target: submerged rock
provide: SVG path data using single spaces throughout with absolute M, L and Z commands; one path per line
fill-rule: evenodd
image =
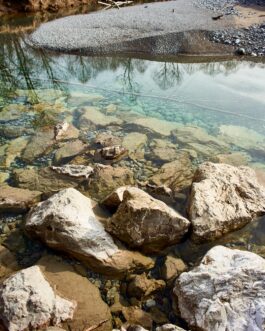
M 8 168 L 9 168 L 18 156 L 19 158 L 21 154 L 27 145 L 29 138 L 25 136 L 23 136 L 12 140 L 7 144 L 6 144 L 4 148 L 1 146 L 0 166 L 2 166 Z
M 56 294 L 50 285 L 45 279 L 39 267 L 34 266 L 18 272 L 4 281 L 0 289 L 0 317 L 7 328 L 11 331 L 19 331 L 27 329 L 28 327 L 35 328 L 42 327 L 51 323 L 57 325 L 64 321 L 73 318 L 74 311 L 76 307 L 76 302 L 65 299 Z
M 194 173 L 193 167 L 188 153 L 184 152 L 178 154 L 178 158 L 174 161 L 164 164 L 150 179 L 150 184 L 158 186 L 162 186 L 164 185 L 168 187 L 175 193 L 187 188 L 191 185 Z
M 196 151 L 198 155 L 206 156 L 211 157 L 214 155 L 222 153 L 227 152 L 229 148 L 228 144 L 217 138 L 208 134 L 205 130 L 199 127 L 193 126 L 182 126 L 172 132 L 173 136 L 179 144 L 183 145 L 185 148 L 190 149 Z
M 195 174 L 190 197 L 190 204 L 188 209 L 189 217 L 192 223 L 192 227 L 193 231 L 192 236 L 195 241 L 214 240 L 229 232 L 240 228 L 251 221 L 254 217 L 265 214 L 265 189 L 258 182 L 254 170 L 247 167 L 239 167 L 239 168 L 224 164 L 216 164 L 208 162 L 201 165 L 197 170 Z
M 188 272 L 182 273 L 177 280 L 174 289 L 174 294 L 176 295 L 181 316 L 193 328 L 205 331 L 236 330 L 241 331 L 250 330 L 261 331 L 265 328 L 265 260 L 257 255 L 246 251 L 234 250 L 221 246 L 216 246 L 207 253 L 199 266 Z
M 41 258 L 37 263 L 45 277 L 52 287 L 55 287 L 57 291 L 65 297 L 78 303 L 72 320 L 67 322 L 67 330 L 83 330 L 86 328 L 92 327 L 103 322 L 101 326 L 96 329 L 100 331 L 111 331 L 112 327 L 110 310 L 106 303 L 102 299 L 98 288 L 90 282 L 87 278 L 80 275 L 75 271 L 74 266 L 68 263 L 64 262 L 62 258 L 53 255 L 48 255 Z
M 181 216 L 181 215 L 161 201 L 155 199 L 145 192 L 135 187 L 128 187 L 123 191 L 122 200 L 116 212 L 109 221 L 108 226 L 108 231 L 116 236 L 122 241 L 126 243 L 131 247 L 138 248 L 151 252 L 160 251 L 166 247 L 179 242 L 187 232 L 190 224 L 188 220 Z
M 238 166 L 247 165 L 251 162 L 251 157 L 248 153 L 244 152 L 233 152 L 235 153 L 225 154 L 220 154 L 215 156 L 214 160 L 218 162 L 218 163 L 222 163 L 229 164 L 234 166 Z
M 16 185 L 21 188 L 35 190 L 46 193 L 55 192 L 65 188 L 73 187 L 77 187 L 80 183 L 84 181 L 85 178 L 82 176 L 74 176 L 66 171 L 61 173 L 56 166 L 56 170 L 50 167 L 46 167 L 44 168 L 33 168 L 15 169 L 13 172 L 14 180 Z
M 220 135 L 218 138 L 230 144 L 232 144 L 244 149 L 249 150 L 256 150 L 263 151 L 264 154 L 265 152 L 265 135 L 262 135 L 253 130 L 244 127 L 232 125 L 221 125 L 220 128 Z
M 134 180 L 132 171 L 127 168 L 123 167 L 113 167 L 109 165 L 96 164 L 94 168 L 94 172 L 89 181 L 89 188 L 88 192 L 92 197 L 100 200 L 104 198 L 114 190 L 120 186 L 129 185 L 134 185 Z
M 118 125 L 122 124 L 122 120 L 121 120 L 114 116 L 110 115 L 105 115 L 102 111 L 101 113 L 100 108 L 94 107 L 84 107 L 81 111 L 81 116 L 80 114 L 79 122 L 80 128 L 85 129 L 89 129 L 91 125 L 97 126 L 101 126 L 105 127 L 109 125 Z
M 103 132 L 104 133 L 99 133 L 96 137 L 94 141 L 97 147 L 101 148 L 114 146 L 117 145 L 121 145 L 122 141 L 121 137 L 115 136 L 109 133 Z
M 1 185 L 0 188 L 0 212 L 24 212 L 28 210 L 35 204 L 41 200 L 41 192 L 37 191 L 29 191 L 31 190 L 17 188 L 6 185 Z
M 178 159 L 179 152 L 177 149 L 177 145 L 170 142 L 171 141 L 159 139 L 154 139 L 150 145 L 152 149 L 152 154 L 149 156 L 157 160 L 163 161 L 165 162 L 169 162 Z
M 77 140 L 70 141 L 65 143 L 57 149 L 54 155 L 54 160 L 55 164 L 60 164 L 60 163 L 69 161 L 70 159 L 83 152 L 87 145 L 80 140 L 77 139 Z
M 142 118 L 138 118 L 133 121 L 133 124 L 143 129 L 147 129 L 147 130 L 152 132 L 152 131 L 160 135 L 165 136 L 170 136 L 172 130 L 174 130 L 182 125 L 176 122 L 172 122 L 156 118 L 150 117 L 144 117 Z
M 147 141 L 147 137 L 145 134 L 137 132 L 131 132 L 126 135 L 123 140 L 122 145 L 125 148 L 129 151 L 129 156 L 133 158 L 139 159 L 143 158 L 144 154 L 144 146 L 146 145 Z
M 145 269 L 153 266 L 153 261 L 149 258 L 145 257 L 139 253 L 121 250 L 114 242 L 110 235 L 106 232 L 103 226 L 98 220 L 95 215 L 92 208 L 91 200 L 83 195 L 75 189 L 70 188 L 61 191 L 32 209 L 27 218 L 25 228 L 28 233 L 39 238 L 49 246 L 56 249 L 66 252 L 88 264 L 93 270 L 114 276 L 120 276 L 135 269 Z
M 79 132 L 73 125 L 69 124 L 69 126 L 62 132 L 60 136 L 55 137 L 54 127 L 46 127 L 42 128 L 33 136 L 31 138 L 23 152 L 21 156 L 23 160 L 27 162 L 31 162 L 35 159 L 49 152 L 54 144 L 58 141 L 60 141 L 78 138 Z
M 91 175 L 93 172 L 93 168 L 89 166 L 79 165 L 69 164 L 67 164 L 60 167 L 53 166 L 50 168 L 59 174 L 69 175 L 71 177 L 78 178 L 82 178 L 88 179 Z

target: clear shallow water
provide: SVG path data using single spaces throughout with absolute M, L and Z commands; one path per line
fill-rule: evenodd
M 52 54 L 34 50 L 26 44 L 26 37 L 12 32 L 0 36 L 0 184 L 5 182 L 17 186 L 13 174 L 19 168 L 31 167 L 36 170 L 56 163 L 55 156 L 60 147 L 57 143 L 40 154 L 41 146 L 34 147 L 35 158 L 26 160 L 24 153 L 28 143 L 37 139 L 38 133 L 49 129 L 59 122 L 66 121 L 79 129 L 79 139 L 89 147 L 93 145 L 94 139 L 98 133 L 110 133 L 122 140 L 136 132 L 146 136 L 146 140 L 138 151 L 114 163 L 130 168 L 139 182 L 149 181 L 159 170 L 161 166 L 179 157 L 183 152 L 188 153 L 190 162 L 182 165 L 185 175 L 188 167 L 194 169 L 197 165 L 206 160 L 217 162 L 223 161 L 238 165 L 248 165 L 255 169 L 265 184 L 265 64 L 243 61 L 233 61 L 202 63 L 175 63 L 123 58 L 97 58 Z M 219 244 L 253 251 L 265 257 L 265 228 L 264 217 L 226 236 L 219 241 L 198 246 L 188 240 L 172 248 L 176 255 L 181 257 L 192 267 L 210 247 Z M 25 267 L 33 264 L 37 261 L 44 249 L 41 245 L 26 238 L 20 228 L 24 215 L 0 215 L 0 243 L 4 242 L 7 247 L 16 252 L 20 263 Z M 91 110 L 91 119 L 93 114 L 93 109 L 103 115 L 103 122 L 112 115 L 115 125 L 92 125 L 82 119 L 82 110 L 86 107 L 96 107 Z M 171 293 L 164 294 L 157 301 L 159 310 L 164 312 L 171 322 L 183 325 L 172 312 L 170 303 Z M 100 278 L 102 296 L 109 305 L 113 303 L 109 297 L 106 283 L 101 276 L 88 272 L 89 279 L 96 284 Z M 187 189 L 178 191 L 175 207 L 185 214 L 185 204 L 187 196 Z M 76 160 L 73 156 L 58 163 L 62 164 Z M 152 276 L 159 277 L 158 267 L 152 272 Z M 166 309 L 164 303 L 165 295 L 169 300 Z M 178 129 L 177 134 L 170 134 L 171 129 Z M 46 138 L 44 134 L 40 141 L 45 145 Z M 163 262 L 163 257 L 158 259 L 158 265 Z M 120 283 L 111 283 L 119 288 Z M 138 141 L 130 141 L 133 146 Z
M 217 162 L 221 160 L 238 165 L 248 165 L 258 170 L 264 181 L 265 165 L 265 64 L 234 60 L 221 62 L 199 63 L 179 63 L 143 60 L 127 58 L 83 57 L 75 55 L 58 55 L 35 50 L 28 46 L 24 35 L 11 34 L 0 34 L 1 49 L 0 55 L 0 181 L 14 184 L 12 180 L 13 169 L 31 166 L 40 167 L 53 164 L 57 146 L 32 160 L 25 162 L 22 156 L 27 143 L 38 132 L 44 127 L 63 121 L 71 123 L 80 129 L 80 139 L 89 146 L 99 132 L 107 132 L 123 138 L 132 132 L 147 134 L 148 139 L 143 148 L 142 158 L 154 169 L 150 172 L 139 168 L 134 169 L 136 180 L 146 181 L 159 170 L 159 166 L 173 160 L 154 152 L 154 148 L 159 143 L 154 140 L 158 138 L 166 142 L 166 146 L 159 147 L 166 150 L 185 151 L 189 153 L 193 167 L 206 160 Z M 95 107 L 105 116 L 114 116 L 119 123 L 117 127 L 100 125 L 90 127 L 83 124 L 80 115 L 80 109 L 90 106 Z M 187 260 L 196 260 L 198 249 L 189 242 L 175 249 Z M 265 245 L 265 239 L 253 240 L 256 227 L 251 225 L 251 229 L 246 228 L 244 234 L 247 238 L 241 246 L 248 247 L 250 239 L 252 247 Z M 164 134 L 165 128 L 169 130 L 173 128 L 187 128 L 191 131 L 179 139 L 179 135 Z M 227 145 L 225 149 L 210 145 L 212 138 Z M 121 162 L 122 166 L 133 166 L 134 158 L 129 157 Z M 236 232 L 233 237 L 228 237 L 228 243 L 238 242 L 238 237 Z M 137 119 L 151 119 L 144 125 L 135 124 Z M 194 134 L 197 128 L 203 129 L 201 134 Z M 206 250 L 207 245 L 201 247 L 199 255 Z M 263 228 L 257 231 L 263 234 Z

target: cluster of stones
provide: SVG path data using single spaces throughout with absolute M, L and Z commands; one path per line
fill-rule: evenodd
M 111 211 L 111 216 L 102 221 L 96 214 L 96 205 L 92 200 L 73 188 L 63 189 L 42 202 L 38 202 L 41 193 L 5 186 L 1 192 L 0 207 L 9 210 L 12 206 L 19 211 L 31 208 L 26 218 L 25 229 L 28 235 L 39 239 L 51 248 L 67 253 L 83 263 L 96 272 L 112 277 L 121 278 L 128 277 L 127 295 L 140 300 L 164 289 L 170 282 L 174 289 L 174 297 L 181 316 L 189 325 L 206 331 L 231 329 L 242 330 L 249 328 L 255 330 L 263 330 L 265 323 L 265 260 L 251 252 L 234 250 L 221 246 L 214 247 L 205 256 L 198 267 L 186 272 L 186 267 L 181 260 L 168 256 L 161 273 L 164 280 L 149 279 L 145 274 L 127 276 L 149 270 L 154 267 L 154 259 L 142 254 L 161 252 L 167 247 L 180 242 L 190 233 L 193 241 L 211 241 L 218 238 L 224 234 L 242 227 L 256 216 L 265 214 L 265 188 L 259 184 L 253 170 L 246 167 L 236 167 L 224 164 L 216 164 L 207 162 L 198 167 L 193 180 L 187 219 L 163 202 L 134 186 L 121 186 L 103 199 L 100 203 Z M 43 260 L 36 265 L 20 271 L 5 279 L 2 283 L 0 291 L 0 317 L 6 328 L 12 331 L 24 330 L 28 327 L 40 328 L 50 325 L 60 325 L 64 321 L 73 319 L 79 303 L 72 297 L 68 298 L 53 288 L 54 281 L 49 282 L 47 261 Z M 147 329 L 152 329 L 152 317 L 138 308 L 115 302 L 112 308 L 113 313 L 121 312 L 127 321 L 132 323 L 136 321 Z M 52 170 L 65 175 L 78 176 L 78 166 L 66 166 L 61 168 L 57 167 Z M 85 178 L 93 173 L 94 169 L 79 165 L 80 175 Z M 101 309 L 105 308 L 106 321 L 110 322 L 110 314 L 102 302 L 98 293 L 93 295 L 101 302 Z M 157 330 L 179 330 L 176 326 L 164 325 Z M 146 303 L 152 308 L 153 302 L 150 298 Z M 130 250 L 124 247 L 119 241 L 126 245 Z M 124 328 L 130 329 L 126 324 Z
M 0 319 L 4 328 L 13 331 L 32 329 L 56 330 L 63 328 L 110 331 L 113 325 L 122 330 L 133 330 L 180 331 L 181 327 L 168 323 L 173 320 L 160 308 L 166 305 L 167 310 L 186 321 L 189 328 L 206 331 L 235 330 L 265 330 L 265 284 L 265 260 L 256 254 L 220 246 L 216 246 L 208 251 L 196 268 L 190 268 L 171 250 L 172 246 L 187 240 L 194 244 L 211 243 L 228 233 L 240 229 L 258 217 L 265 214 L 265 190 L 260 173 L 242 165 L 251 162 L 250 150 L 264 155 L 265 137 L 253 131 L 230 125 L 221 125 L 218 138 L 209 135 L 204 129 L 151 118 L 135 117 L 132 130 L 125 135 L 119 134 L 121 126 L 126 127 L 126 119 L 113 115 L 117 110 L 115 105 L 109 105 L 106 109 L 107 115 L 94 106 L 78 109 L 79 127 L 63 122 L 41 128 L 29 136 L 20 135 L 3 148 L 4 156 L 1 160 L 6 168 L 18 157 L 29 165 L 41 158 L 51 158 L 53 164 L 42 168 L 30 167 L 13 170 L 12 177 L 15 187 L 2 182 L 0 192 L 0 212 L 11 212 L 26 215 L 23 230 L 28 237 L 39 240 L 43 245 L 73 258 L 70 264 L 59 255 L 46 254 L 29 268 L 21 269 L 14 257 L 6 248 L 0 245 Z M 16 118 L 21 110 L 13 106 L 0 114 Z M 82 137 L 88 131 L 96 132 L 89 146 Z M 205 162 L 194 169 L 194 161 L 208 159 L 219 163 Z M 237 146 L 240 152 L 228 153 L 230 146 Z M 5 129 L 7 135 L 15 135 L 11 126 Z M 82 94 L 72 103 L 81 102 Z M 115 135 L 105 131 L 106 125 Z M 93 95 L 93 99 L 97 100 L 101 96 Z

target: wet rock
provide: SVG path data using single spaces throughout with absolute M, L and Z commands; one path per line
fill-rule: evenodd
M 56 172 L 56 173 L 61 174 L 68 175 L 71 177 L 77 178 L 81 178 L 88 179 L 91 175 L 93 172 L 93 168 L 89 166 L 80 165 L 68 164 L 67 164 L 60 167 L 53 166 L 50 168 Z
M 39 267 L 35 266 L 18 272 L 4 281 L 0 289 L 0 299 L 1 303 L 0 308 L 0 317 L 7 328 L 11 331 L 20 331 L 29 327 L 36 328 L 52 323 L 55 325 L 72 318 L 76 306 L 76 302 L 65 299 L 55 293 L 51 286 L 45 279 Z
M 162 265 L 161 274 L 162 278 L 168 282 L 168 281 L 172 281 L 177 277 L 183 272 L 187 270 L 187 266 L 185 264 L 182 259 L 173 257 L 173 256 L 168 255 L 165 260 L 163 267 Z
M 86 144 L 79 140 L 75 140 L 73 141 L 67 142 L 64 144 L 58 149 L 56 151 L 54 155 L 54 162 L 57 164 L 68 161 L 75 156 L 83 152 L 86 147 Z
M 99 108 L 95 107 L 85 107 L 81 110 L 81 114 L 79 119 L 80 127 L 80 128 L 85 129 L 89 129 L 91 125 L 97 126 L 101 126 L 105 127 L 109 125 L 118 125 L 122 124 L 122 120 L 121 120 L 114 116 L 110 115 L 106 115 L 102 112 L 101 112 Z
M 152 260 L 138 253 L 120 250 L 114 242 L 110 235 L 105 231 L 103 225 L 99 222 L 94 213 L 92 207 L 91 200 L 83 195 L 75 189 L 70 188 L 61 191 L 32 209 L 27 218 L 25 228 L 28 233 L 35 237 L 39 238 L 49 246 L 68 253 L 80 260 L 85 262 L 93 270 L 114 276 L 119 276 L 131 271 L 131 270 L 148 268 L 153 266 Z
M 137 126 L 138 127 L 147 129 L 147 130 L 152 132 L 153 131 L 158 134 L 164 136 L 170 136 L 172 130 L 173 130 L 181 126 L 179 123 L 175 122 L 171 122 L 155 118 L 149 117 L 144 117 L 142 118 L 138 118 L 133 121 L 133 124 Z
M 69 106 L 76 107 L 84 106 L 85 105 L 98 102 L 104 99 L 104 98 L 105 97 L 100 94 L 92 93 L 88 93 L 80 92 L 74 91 L 76 92 L 72 92 L 67 101 Z
M 147 141 L 147 136 L 144 134 L 136 132 L 131 132 L 126 135 L 123 140 L 122 145 L 125 148 L 129 151 L 129 156 L 133 158 L 140 159 L 142 159 L 144 155 L 144 146 L 146 145 Z
M 132 297 L 136 297 L 137 299 L 141 299 L 145 297 L 145 298 L 165 288 L 166 283 L 162 280 L 150 279 L 148 279 L 145 273 L 144 274 L 132 276 L 132 280 L 129 283 L 127 288 L 127 292 L 128 296 Z
M 60 141 L 72 139 L 76 139 L 79 135 L 79 131 L 74 127 L 70 123 L 66 130 L 55 140 L 54 137 L 54 127 L 46 127 L 42 128 L 38 131 L 36 133 L 30 140 L 27 145 L 22 154 L 22 159 L 27 162 L 31 162 L 35 159 L 44 154 L 48 153 L 51 149 L 51 147 L 57 142 L 55 141 Z
M 127 154 L 127 149 L 121 146 L 111 146 L 109 147 L 105 147 L 100 150 L 100 154 L 104 159 L 109 160 L 119 159 L 123 156 Z
M 219 163 L 224 163 L 229 164 L 234 166 L 238 166 L 247 165 L 251 162 L 251 156 L 248 154 L 244 152 L 233 152 L 235 153 L 227 154 L 220 154 L 215 156 L 214 160 Z
M 178 158 L 179 151 L 177 149 L 177 145 L 175 145 L 169 141 L 160 139 L 154 139 L 150 145 L 152 150 L 152 155 L 150 156 L 156 160 L 167 162 L 169 162 L 175 160 Z
M 143 191 L 135 187 L 127 188 L 123 193 L 123 199 L 116 212 L 109 221 L 108 226 L 108 231 L 119 238 L 122 241 L 126 243 L 131 247 L 138 248 L 151 252 L 159 251 L 164 248 L 180 241 L 187 232 L 190 224 L 188 220 L 183 217 L 174 210 L 161 201 L 155 199 Z
M 8 172 L 0 172 L 0 185 L 1 185 L 7 181 L 9 179 L 10 175 Z
M 221 246 L 216 246 L 207 253 L 198 267 L 186 273 L 182 273 L 175 283 L 174 294 L 176 295 L 181 316 L 191 327 L 205 331 L 234 330 L 242 331 L 247 330 L 263 330 L 265 323 L 265 301 L 264 297 L 265 293 L 265 260 L 257 255 L 246 251 L 234 250 Z
M 1 154 L 2 154 L 0 158 L 0 165 L 4 167 L 9 168 L 16 158 L 20 156 L 22 152 L 25 148 L 28 142 L 28 137 L 23 136 L 18 138 L 17 138 L 10 141 L 10 143 L 6 145 L 6 146 Z
M 74 177 L 70 174 L 66 173 L 59 173 L 50 167 L 46 167 L 44 168 L 32 168 L 16 169 L 13 171 L 13 175 L 16 186 L 26 189 L 34 190 L 46 193 L 56 192 L 62 189 L 72 187 L 76 187 L 83 182 L 84 178 L 82 177 Z
M 47 327 L 49 328 L 45 329 L 45 331 L 66 331 L 66 329 L 63 329 L 59 327 Z
M 20 127 L 13 125 L 0 125 L 0 128 L 1 136 L 5 137 L 9 139 L 13 139 L 21 137 L 25 135 L 30 135 L 34 134 L 34 130 L 31 128 Z
M 152 319 L 155 323 L 159 325 L 162 324 L 169 322 L 166 314 L 157 307 L 151 307 L 149 311 L 149 313 Z
M 41 200 L 41 192 L 37 191 L 29 191 L 31 190 L 17 188 L 6 185 L 1 185 L 0 188 L 0 212 L 24 212 L 28 210 L 35 204 Z
M 89 181 L 89 188 L 88 193 L 94 198 L 100 200 L 104 199 L 105 197 L 118 187 L 126 185 L 134 185 L 133 173 L 127 168 L 123 167 L 113 167 L 109 165 L 96 164 L 94 168 L 94 172 Z
M 150 184 L 158 186 L 164 185 L 168 187 L 172 190 L 174 194 L 187 188 L 191 185 L 194 173 L 193 167 L 190 159 L 188 153 L 184 152 L 179 154 L 177 160 L 164 164 L 150 179 Z
M 206 156 L 211 157 L 214 155 L 226 152 L 228 151 L 229 147 L 226 143 L 219 139 L 215 137 L 210 135 L 203 129 L 199 127 L 193 126 L 184 126 L 177 129 L 172 132 L 173 137 L 176 139 L 176 142 L 189 149 L 195 150 L 198 155 Z
M 232 125 L 223 125 L 221 126 L 220 127 L 220 136 L 217 138 L 221 139 L 226 142 L 237 146 L 243 149 L 250 150 L 259 150 L 264 152 L 265 153 L 264 149 L 265 143 L 265 136 L 260 134 L 253 130 L 244 127 Z
M 74 138 L 78 138 L 79 134 L 79 130 L 73 126 L 66 122 L 60 122 L 62 123 L 57 123 L 54 127 L 54 138 L 55 140 L 59 140 L 63 137 L 67 135 L 69 137 Z
M 156 328 L 156 331 L 186 331 L 180 327 L 177 326 L 173 324 L 165 324 Z
M 224 234 L 240 228 L 251 221 L 254 217 L 265 213 L 265 189 L 258 182 L 254 170 L 247 167 L 239 167 L 239 168 L 224 164 L 216 164 L 208 162 L 201 165 L 197 170 L 195 174 L 190 197 L 190 204 L 188 209 L 189 217 L 192 223 L 193 234 L 192 234 L 193 240 L 198 241 L 213 240 L 219 238 Z
M 100 331 L 108 331 L 112 330 L 111 316 L 109 307 L 107 305 L 102 299 L 98 288 L 90 282 L 87 278 L 82 276 L 75 272 L 74 266 L 67 263 L 61 258 L 53 255 L 47 255 L 40 259 L 37 263 L 49 283 L 62 295 L 67 298 L 76 302 L 77 306 L 74 313 L 73 319 L 64 326 L 68 330 L 84 330 L 84 328 L 88 328 L 99 324 L 103 321 L 102 325 L 96 329 Z
M 101 148 L 115 146 L 115 145 L 117 146 L 121 145 L 122 141 L 122 140 L 120 137 L 112 135 L 112 134 L 104 132 L 105 133 L 99 133 L 96 137 L 94 141 L 94 142 L 98 148 Z
M 130 307 L 124 307 L 122 311 L 122 313 L 124 317 L 127 322 L 133 325 L 139 325 L 151 331 L 153 322 L 151 317 L 148 313 L 137 307 L 132 306 Z
M 1 117 L 0 122 L 4 122 L 4 123 L 15 120 L 19 119 L 23 114 L 23 113 L 27 112 L 28 116 L 29 115 L 28 108 L 25 106 L 21 104 L 10 104 L 6 106 L 0 111 Z
M 16 271 L 20 270 L 19 269 L 19 266 L 15 257 L 8 249 L 1 245 L 0 246 L 0 281 L 1 281 Z

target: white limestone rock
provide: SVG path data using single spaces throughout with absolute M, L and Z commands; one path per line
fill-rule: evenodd
M 68 188 L 55 194 L 47 200 L 38 204 L 35 208 L 32 209 L 27 218 L 25 227 L 27 232 L 34 236 L 39 238 L 49 246 L 53 248 L 66 252 L 79 259 L 87 263 L 90 267 L 96 271 L 113 275 L 116 274 L 122 274 L 135 269 L 142 268 L 149 268 L 153 266 L 153 260 L 138 253 L 119 249 L 111 237 L 105 230 L 102 224 L 99 222 L 94 213 L 91 200 L 73 188 Z
M 175 284 L 174 293 L 176 295 L 181 316 L 192 328 L 204 331 L 261 331 L 265 330 L 265 260 L 256 254 L 245 251 L 238 250 L 234 250 L 221 246 L 216 246 L 207 253 L 199 266 L 188 272 L 185 272 L 180 275 Z
M 206 162 L 199 167 L 196 172 L 194 178 L 190 198 L 190 204 L 188 209 L 189 217 L 192 223 L 192 227 L 193 231 L 192 236 L 195 241 L 215 240 L 224 234 L 241 228 L 255 217 L 265 214 L 265 188 L 258 183 L 254 170 L 247 167 L 236 167 L 225 164 L 217 164 Z
M 0 289 L 0 317 L 9 331 L 20 331 L 29 327 L 32 328 L 36 328 L 50 324 L 57 325 L 64 321 L 73 318 L 74 311 L 76 307 L 76 302 L 65 299 L 56 294 L 55 293 L 50 285 L 45 279 L 39 267 L 34 266 L 18 272 L 4 281 Z

